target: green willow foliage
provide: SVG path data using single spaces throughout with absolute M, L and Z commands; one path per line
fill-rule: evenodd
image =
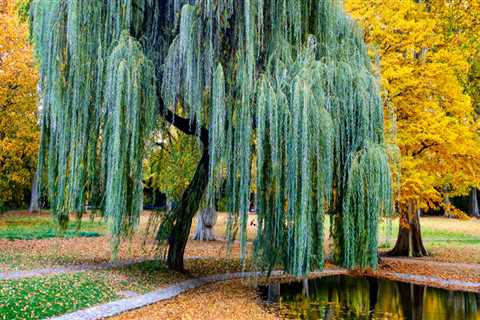
M 59 220 L 64 222 L 68 212 L 82 213 L 84 201 L 98 203 L 113 221 L 112 231 L 117 238 L 126 233 L 136 224 L 141 207 L 141 166 L 146 141 L 151 132 L 158 101 L 162 100 L 164 107 L 189 119 L 199 135 L 201 126 L 208 127 L 210 160 L 207 199 L 211 204 L 221 191 L 230 198 L 229 239 L 238 225 L 242 259 L 246 256 L 247 219 L 252 184 L 256 184 L 258 227 L 254 255 L 260 266 L 267 268 L 280 264 L 291 274 L 301 275 L 323 267 L 323 227 L 325 214 L 334 215 L 335 260 L 347 267 L 375 267 L 377 263 L 377 222 L 381 214 L 389 214 L 392 206 L 390 173 L 384 148 L 383 111 L 378 82 L 373 73 L 361 32 L 337 0 L 97 0 L 34 0 L 32 7 L 33 36 L 42 66 L 42 142 L 39 167 L 48 171 L 50 201 Z M 252 167 L 256 167 L 256 182 L 252 177 Z

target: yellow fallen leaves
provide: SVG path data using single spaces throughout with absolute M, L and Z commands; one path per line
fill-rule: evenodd
M 238 281 L 225 282 L 206 285 L 195 290 L 181 295 L 171 300 L 165 302 L 161 302 L 145 308 L 127 313 L 110 319 L 111 320 L 144 319 L 155 320 L 155 319 L 170 320 L 196 320 L 200 319 L 205 320 L 224 320 L 228 319 L 243 320 L 253 320 L 257 319 L 262 320 L 276 319 L 276 317 L 263 308 L 255 291 L 249 284 L 248 280 L 236 280 Z

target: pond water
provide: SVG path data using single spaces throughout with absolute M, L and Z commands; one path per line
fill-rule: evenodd
M 395 281 L 377 279 L 372 277 L 332 276 L 313 280 L 288 283 L 273 283 L 259 288 L 261 296 L 282 318 L 289 319 L 400 319 L 425 320 L 480 320 L 480 294 L 457 291 L 451 291 Z

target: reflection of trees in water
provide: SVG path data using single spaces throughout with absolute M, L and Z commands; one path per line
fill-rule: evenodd
M 480 319 L 479 308 L 480 296 L 473 293 L 450 292 L 428 288 L 426 290 L 424 308 L 424 320 L 444 320 L 455 319 L 478 320 Z
M 395 285 L 391 285 L 390 282 L 384 281 L 377 281 L 379 289 L 377 293 L 378 297 L 378 301 L 374 308 L 376 314 L 391 314 L 393 318 L 404 318 L 405 316 L 404 308 L 402 308 L 402 303 L 401 290 L 400 286 Z
M 383 319 L 440 320 L 452 320 L 457 319 L 480 320 L 480 295 L 474 293 L 456 292 L 437 289 L 405 283 L 367 278 L 359 278 L 340 276 L 288 284 L 284 284 L 274 289 L 277 295 L 281 294 L 281 304 L 283 310 L 288 309 L 288 315 L 293 318 L 310 319 Z

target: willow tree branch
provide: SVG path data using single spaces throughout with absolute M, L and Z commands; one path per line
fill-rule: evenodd
M 415 157 L 419 155 L 423 152 L 430 148 L 438 145 L 438 143 L 434 142 L 430 144 L 426 144 L 425 142 L 422 142 L 422 145 L 420 149 L 412 153 L 412 156 Z
M 198 136 L 198 132 L 200 132 L 199 138 L 204 146 L 204 147 L 208 149 L 209 139 L 209 134 L 208 129 L 203 126 L 200 126 L 200 130 L 198 130 L 198 125 L 196 121 L 192 121 L 189 119 L 180 116 L 176 114 L 167 108 L 164 103 L 162 98 L 159 96 L 160 113 L 165 120 L 184 133 L 189 135 L 193 135 Z

